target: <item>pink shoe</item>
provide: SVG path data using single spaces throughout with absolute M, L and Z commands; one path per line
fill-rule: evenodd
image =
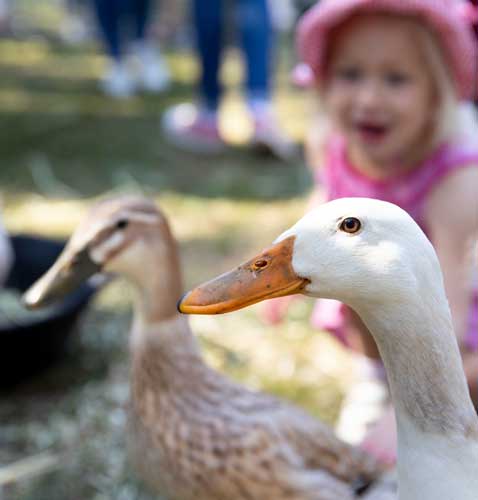
M 194 153 L 212 154 L 222 152 L 225 148 L 225 144 L 221 137 L 219 132 L 216 114 L 201 110 L 197 107 L 191 104 L 181 104 L 168 109 L 163 115 L 161 123 L 162 130 L 169 141 L 180 149 Z

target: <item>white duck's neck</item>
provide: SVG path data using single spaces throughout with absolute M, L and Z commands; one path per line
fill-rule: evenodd
M 478 498 L 478 420 L 470 398 L 457 343 L 453 330 L 450 312 L 444 293 L 429 291 L 425 294 L 418 294 L 406 301 L 371 306 L 366 304 L 355 308 L 375 338 L 387 372 L 397 417 L 398 437 L 398 463 L 400 498 L 410 500 L 472 500 Z

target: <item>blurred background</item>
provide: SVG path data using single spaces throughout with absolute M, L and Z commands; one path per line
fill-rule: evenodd
M 194 101 L 200 67 L 193 46 L 188 0 L 165 0 L 153 4 L 147 29 L 148 47 L 167 75 L 143 75 L 143 87 L 125 84 L 102 40 L 92 2 L 76 0 L 4 0 L 0 2 L 0 187 L 2 195 L 4 224 L 11 235 L 26 233 L 61 241 L 68 237 L 87 209 L 100 196 L 124 193 L 142 193 L 156 199 L 168 216 L 180 244 L 186 288 L 226 270 L 268 244 L 303 213 L 312 180 L 299 151 L 285 159 L 272 148 L 253 148 L 254 128 L 243 94 L 244 65 L 233 25 L 226 22 L 227 53 L 220 74 L 225 90 L 218 112 L 221 140 L 227 146 L 215 155 L 199 155 L 172 144 L 162 129 L 162 114 L 176 104 Z M 38 337 L 24 337 L 12 347 L 6 336 L 35 320 L 19 306 L 18 294 L 5 290 L 0 296 L 0 348 L 4 361 L 0 398 L 0 500 L 156 499 L 144 490 L 127 463 L 125 448 L 125 404 L 128 398 L 128 332 L 131 310 L 129 285 L 117 282 L 103 289 L 65 332 L 68 338 L 53 361 L 46 360 L 42 370 L 31 369 L 41 355 Z M 263 389 L 295 401 L 327 422 L 335 422 L 347 377 L 347 357 L 332 338 L 312 331 L 307 322 L 312 303 L 306 300 L 293 303 L 288 320 L 276 327 L 263 325 L 257 306 L 227 316 L 190 318 L 210 364 L 250 387 Z M 292 31 L 298 15 L 310 1 L 273 0 L 271 14 L 277 32 L 272 102 L 283 136 L 293 144 L 302 143 L 308 111 L 306 93 L 292 85 L 290 75 L 295 63 Z

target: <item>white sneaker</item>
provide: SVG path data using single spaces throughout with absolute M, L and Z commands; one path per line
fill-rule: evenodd
M 167 89 L 170 84 L 170 73 L 166 63 L 163 58 L 159 50 L 155 49 L 152 45 L 145 43 L 137 43 L 132 46 L 131 54 L 133 58 L 137 83 L 142 89 L 148 92 L 158 93 Z
M 101 87 L 104 93 L 115 98 L 126 98 L 134 94 L 136 90 L 136 85 L 129 69 L 125 63 L 121 62 L 112 62 L 101 82 Z

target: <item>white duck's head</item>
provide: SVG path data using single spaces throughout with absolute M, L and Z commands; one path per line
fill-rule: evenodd
M 407 213 L 395 205 L 383 201 L 361 198 L 343 198 L 322 205 L 310 212 L 277 239 L 273 246 L 234 270 L 196 288 L 184 296 L 179 305 L 180 312 L 206 314 L 228 312 L 270 298 L 297 293 L 320 297 L 337 299 L 356 308 L 362 303 L 381 303 L 385 301 L 399 301 L 403 298 L 419 297 L 431 280 L 442 283 L 440 268 L 433 247 L 419 227 Z

